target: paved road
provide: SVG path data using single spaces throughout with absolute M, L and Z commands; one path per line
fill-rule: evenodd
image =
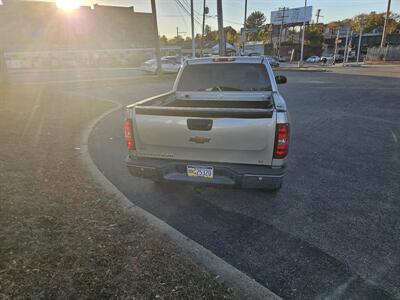
M 287 100 L 293 123 L 293 135 L 287 175 L 283 189 L 277 194 L 247 190 L 235 190 L 216 188 L 197 188 L 179 185 L 156 185 L 146 180 L 129 177 L 123 162 L 126 152 L 122 133 L 123 111 L 111 114 L 98 125 L 90 139 L 90 152 L 100 170 L 133 202 L 151 212 L 260 282 L 285 299 L 350 299 L 400 299 L 400 94 L 400 79 L 330 73 L 293 73 L 287 73 L 288 84 L 280 87 Z M 155 83 L 83 89 L 75 91 L 115 100 L 125 104 L 168 90 L 172 81 Z
M 136 68 L 108 68 L 86 69 L 75 69 L 48 70 L 32 70 L 10 71 L 8 74 L 8 80 L 12 83 L 28 83 L 35 84 L 48 83 L 77 82 L 101 80 L 107 79 L 128 78 L 145 75 L 144 73 Z

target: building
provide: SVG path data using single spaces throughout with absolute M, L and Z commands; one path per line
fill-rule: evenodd
M 69 12 L 60 9 L 52 2 L 3 0 L 3 5 L 0 5 L 0 51 L 33 51 L 66 50 L 111 49 L 136 48 L 145 48 L 154 47 L 155 30 L 151 13 L 145 13 L 135 12 L 134 7 L 120 7 L 97 5 L 90 7 L 84 6 Z
M 373 47 L 379 47 L 381 42 L 382 36 L 382 30 L 377 29 L 372 32 L 362 34 L 360 52 L 363 56 L 367 53 L 367 49 Z M 337 36 L 337 31 L 332 31 L 329 29 L 327 29 L 324 36 L 324 44 L 325 52 L 329 53 L 333 53 L 335 48 L 335 43 Z M 347 28 L 339 28 L 339 34 L 337 48 L 337 54 L 344 54 L 347 32 Z M 353 32 L 349 28 L 349 41 L 352 45 L 353 55 L 358 46 L 359 40 L 359 32 Z M 389 45 L 400 45 L 400 34 L 389 34 L 386 38 L 386 43 Z

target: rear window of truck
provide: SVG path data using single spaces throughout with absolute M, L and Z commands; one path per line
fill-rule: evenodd
M 239 63 L 210 63 L 212 64 L 191 65 L 187 65 L 183 71 L 183 72 L 177 87 L 178 91 L 205 91 L 210 92 L 233 91 L 271 91 L 271 84 L 265 65 L 260 63 Z

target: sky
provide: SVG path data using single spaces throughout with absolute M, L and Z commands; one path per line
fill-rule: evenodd
M 361 13 L 369 13 L 370 11 L 385 12 L 387 5 L 387 0 L 308 0 L 307 5 L 313 6 L 313 10 L 314 20 L 317 9 L 321 9 L 321 15 L 320 22 L 328 22 L 352 17 Z M 176 27 L 179 28 L 180 35 L 185 37 L 191 35 L 190 18 L 183 9 L 179 7 L 176 0 L 156 0 L 159 30 L 159 34 L 171 37 L 176 35 Z M 257 10 L 262 11 L 266 16 L 269 23 L 271 11 L 276 10 L 281 7 L 295 8 L 304 6 L 304 0 L 248 0 L 248 13 Z M 244 4 L 245 0 L 223 0 L 224 27 L 229 25 L 238 30 L 242 26 L 244 17 Z M 73 0 L 76 1 L 81 1 L 83 5 L 91 5 L 95 3 L 107 5 L 124 6 L 135 6 L 135 11 L 142 12 L 151 12 L 150 0 Z M 216 0 L 206 0 L 207 5 L 211 11 L 206 19 L 206 24 L 210 25 L 213 30 L 217 29 L 216 10 Z M 194 5 L 195 15 L 198 22 L 195 22 L 195 33 L 201 33 L 201 28 L 203 0 L 194 0 Z M 391 11 L 400 13 L 400 0 L 392 1 Z M 178 0 L 183 3 L 189 5 L 190 0 Z

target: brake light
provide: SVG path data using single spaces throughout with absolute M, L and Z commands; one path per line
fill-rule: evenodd
M 285 123 L 283 124 L 277 124 L 276 127 L 275 143 L 274 148 L 274 158 L 279 159 L 285 158 L 287 156 L 289 148 L 289 124 Z
M 133 132 L 132 119 L 129 118 L 125 120 L 124 126 L 125 140 L 127 144 L 127 148 L 130 150 L 135 150 L 136 148 L 135 143 L 134 136 Z
M 229 62 L 237 60 L 233 57 L 215 57 L 211 60 L 214 62 Z

